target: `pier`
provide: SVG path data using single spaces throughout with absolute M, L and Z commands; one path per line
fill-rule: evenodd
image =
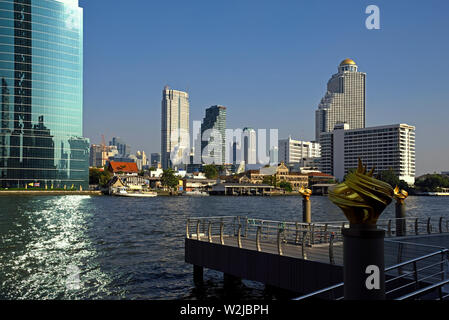
M 334 290 L 322 292 L 320 297 L 331 299 L 341 295 L 343 276 L 343 253 L 342 228 L 348 228 L 348 221 L 318 222 L 309 223 L 273 221 L 243 217 L 229 216 L 227 217 L 211 217 L 189 218 L 186 224 L 185 261 L 194 266 L 194 280 L 197 284 L 202 282 L 203 269 L 207 268 L 222 272 L 225 279 L 244 279 L 260 282 L 266 285 L 295 292 L 299 295 L 319 292 L 324 288 L 335 286 Z M 449 219 L 444 217 L 435 218 L 413 218 L 378 220 L 378 227 L 385 230 L 385 263 L 389 294 L 389 298 L 399 298 L 409 293 L 411 288 L 416 290 L 440 283 L 449 277 L 448 262 L 449 234 Z M 398 237 L 396 230 L 405 226 L 405 235 Z

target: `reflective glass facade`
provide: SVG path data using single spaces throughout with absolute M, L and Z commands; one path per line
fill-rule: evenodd
M 38 183 L 42 187 L 87 189 L 88 185 L 89 140 L 82 137 L 83 87 L 83 12 L 76 0 L 1 0 L 0 5 L 0 75 L 1 81 L 0 166 L 0 187 L 23 188 L 31 183 Z

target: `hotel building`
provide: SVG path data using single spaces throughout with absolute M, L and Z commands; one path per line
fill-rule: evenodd
M 59 188 L 70 187 L 88 189 L 89 140 L 82 137 L 83 133 L 83 9 L 79 7 L 78 0 L 5 0 L 0 2 L 0 76 L 1 80 L 0 139 L 0 187 L 9 188 L 23 188 L 30 184 Z
M 359 157 L 369 169 L 375 167 L 375 174 L 387 170 L 392 169 L 399 178 L 407 182 L 408 184 L 413 185 L 415 180 L 415 127 L 404 124 L 400 124 L 365 128 L 361 129 L 350 129 L 348 124 L 337 124 L 334 131 L 321 134 L 321 171 L 334 176 L 341 182 L 350 169 L 357 168 Z
M 320 144 L 315 142 L 310 142 L 295 140 L 290 137 L 287 139 L 283 139 L 279 140 L 278 145 L 278 153 L 279 161 L 287 164 L 298 163 L 303 164 L 309 160 L 320 157 Z
M 316 141 L 320 143 L 320 134 L 324 132 L 329 132 L 333 130 L 334 126 L 338 123 L 347 123 L 350 129 L 365 128 L 366 86 L 366 74 L 358 71 L 358 67 L 354 61 L 350 59 L 345 59 L 340 65 L 338 69 L 338 73 L 332 76 L 327 85 L 327 91 L 320 103 L 316 112 Z

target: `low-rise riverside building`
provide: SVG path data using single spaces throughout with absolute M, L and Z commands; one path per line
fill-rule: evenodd
M 284 162 L 281 162 L 278 166 L 266 167 L 259 170 L 249 170 L 239 179 L 239 183 L 263 184 L 264 178 L 272 176 L 276 178 L 276 183 L 286 182 L 291 183 L 293 191 L 297 191 L 303 187 L 307 187 L 309 178 L 308 175 L 297 172 L 291 172 Z
M 217 184 L 217 181 L 213 179 L 198 179 L 186 178 L 184 179 L 183 180 L 183 188 L 186 192 L 195 191 L 209 191 L 213 185 Z
M 108 166 L 108 170 L 115 175 L 138 175 L 139 171 L 136 163 L 132 162 L 121 162 L 111 161 Z
M 258 196 L 269 195 L 274 188 L 273 186 L 261 184 L 252 184 L 230 183 L 220 183 L 213 186 L 210 192 L 211 195 L 241 196 L 239 195 L 251 196 L 249 195 Z

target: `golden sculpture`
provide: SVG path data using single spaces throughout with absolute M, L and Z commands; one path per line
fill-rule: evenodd
M 405 199 L 408 197 L 408 192 L 404 190 L 400 190 L 398 186 L 396 186 L 396 188 L 394 190 L 394 199 L 400 204 L 404 204 Z
M 309 200 L 311 195 L 312 195 L 312 190 L 308 189 L 304 189 L 304 188 L 302 185 L 299 191 L 299 192 L 303 197 L 305 200 Z
M 387 183 L 373 178 L 374 168 L 367 174 L 367 168 L 363 166 L 362 161 L 359 159 L 358 167 L 356 171 L 348 174 L 346 180 L 342 183 L 329 190 L 329 199 L 335 204 L 340 207 L 351 224 L 363 224 L 376 225 L 378 218 L 384 210 L 392 201 L 394 194 L 393 188 Z

